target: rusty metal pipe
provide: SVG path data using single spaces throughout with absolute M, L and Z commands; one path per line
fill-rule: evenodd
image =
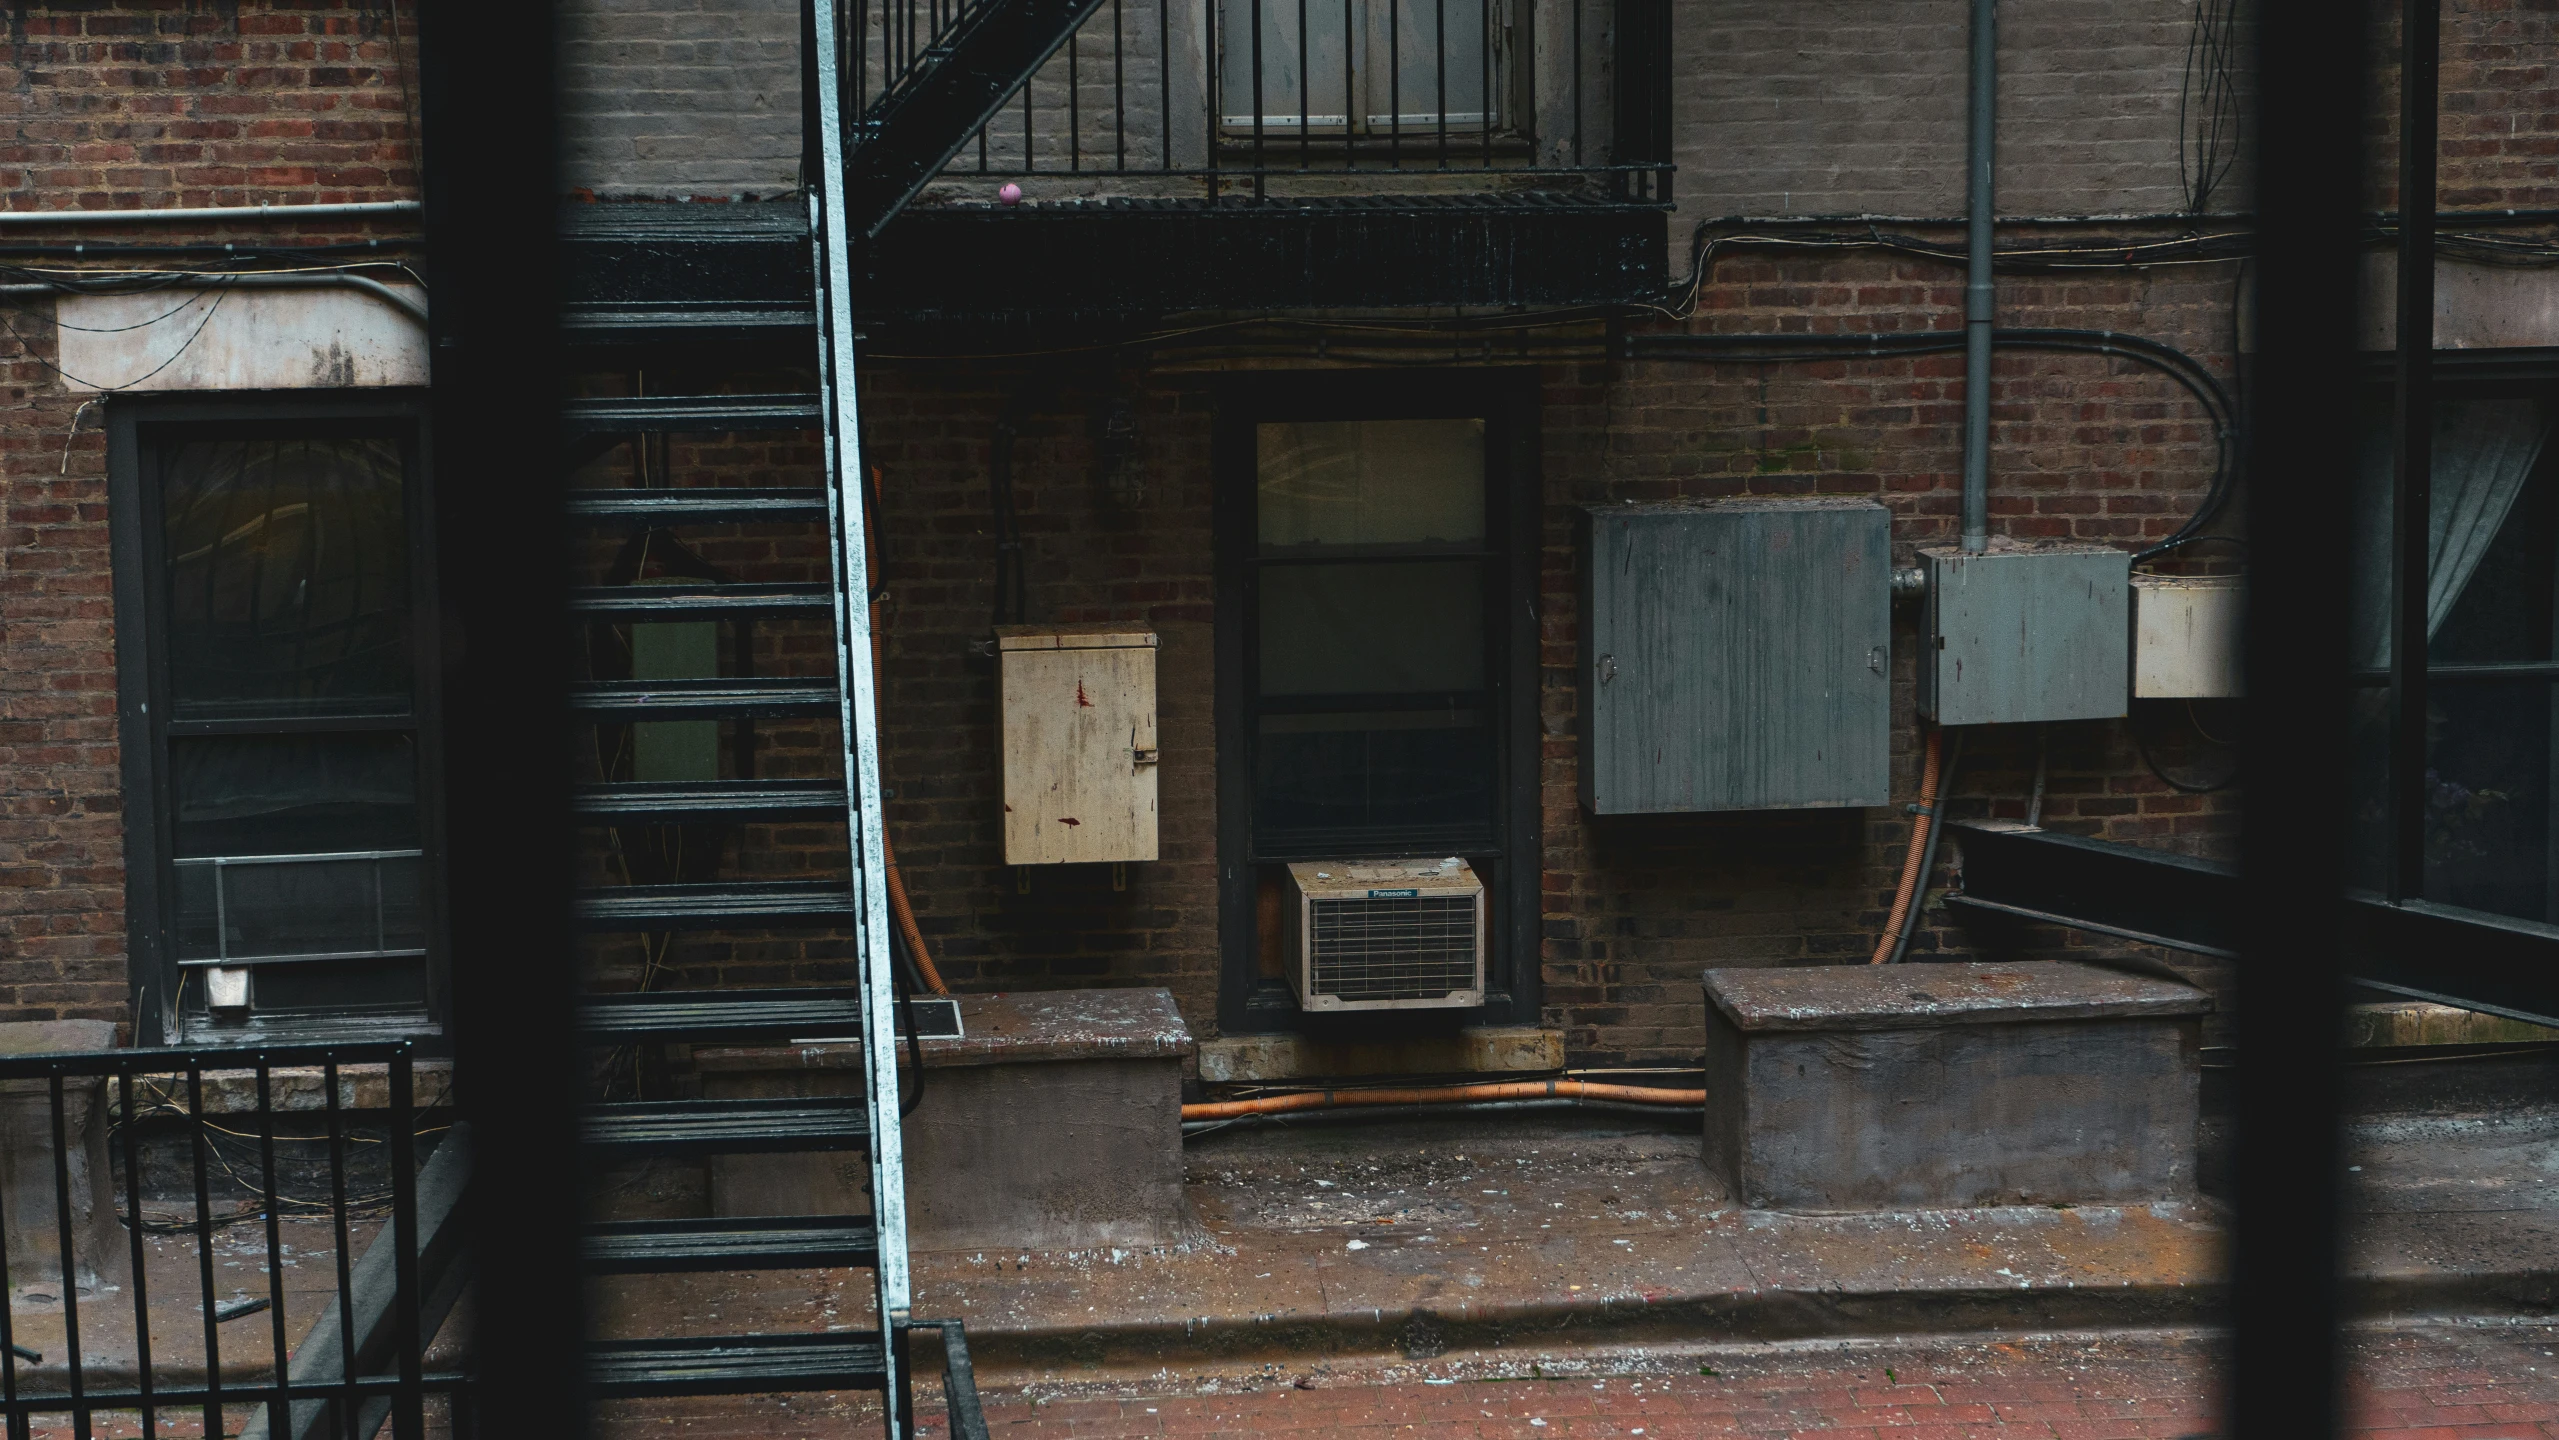
M 1427 1105 L 1544 1098 L 1570 1098 L 1668 1106 L 1699 1106 L 1705 1103 L 1706 1090 L 1613 1085 L 1566 1079 L 1502 1082 L 1400 1089 L 1318 1090 L 1232 1101 L 1184 1104 L 1181 1117 L 1184 1122 L 1211 1121 L 1255 1115 L 1369 1105 Z

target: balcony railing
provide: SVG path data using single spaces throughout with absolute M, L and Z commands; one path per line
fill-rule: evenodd
M 458 1283 L 450 1216 L 468 1153 L 452 1131 L 424 1170 L 410 1047 L 397 1043 L 243 1049 L 180 1048 L 0 1057 L 0 1130 L 8 1149 L 0 1177 L 0 1435 L 134 1433 L 145 1437 L 182 1430 L 276 1440 L 368 1440 L 387 1423 L 399 1440 L 420 1440 L 430 1428 L 464 1434 L 465 1375 L 428 1366 L 429 1351 Z M 382 1109 L 355 1111 L 355 1097 L 378 1082 Z
M 1529 192 L 1668 203 L 1667 5 L 1650 0 L 1104 0 L 1098 8 L 942 172 L 939 198 L 986 201 L 1003 182 L 1023 182 L 1035 197 L 1246 198 Z M 930 62 L 934 44 L 995 0 L 839 0 L 860 114 Z

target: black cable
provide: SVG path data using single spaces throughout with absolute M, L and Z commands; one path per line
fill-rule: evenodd
M 2170 536 L 2133 554 L 2138 563 L 2197 540 L 2225 507 L 2231 493 L 2237 453 L 2236 409 L 2217 377 L 2184 350 L 2148 337 L 2103 330 L 2038 327 L 1994 330 L 1994 347 L 2108 355 L 2148 366 L 2172 378 L 2194 398 L 2212 420 L 2215 433 L 2215 467 L 2198 508 Z M 1959 331 L 1923 331 L 1844 334 L 1778 333 L 1628 335 L 1623 344 L 1627 358 L 1690 359 L 1729 363 L 1873 358 L 1961 351 L 1965 342 Z

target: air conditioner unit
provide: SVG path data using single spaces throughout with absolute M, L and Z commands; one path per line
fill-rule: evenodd
M 1484 1003 L 1486 923 L 1483 886 L 1464 860 L 1442 859 L 1294 863 L 1288 866 L 1292 892 L 1282 923 L 1293 986 L 1303 1010 L 1322 1011 L 1476 1007 Z

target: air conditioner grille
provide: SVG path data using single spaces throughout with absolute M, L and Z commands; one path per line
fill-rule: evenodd
M 1386 898 L 1310 899 L 1312 992 L 1349 1001 L 1432 999 L 1477 987 L 1476 900 L 1470 894 Z

